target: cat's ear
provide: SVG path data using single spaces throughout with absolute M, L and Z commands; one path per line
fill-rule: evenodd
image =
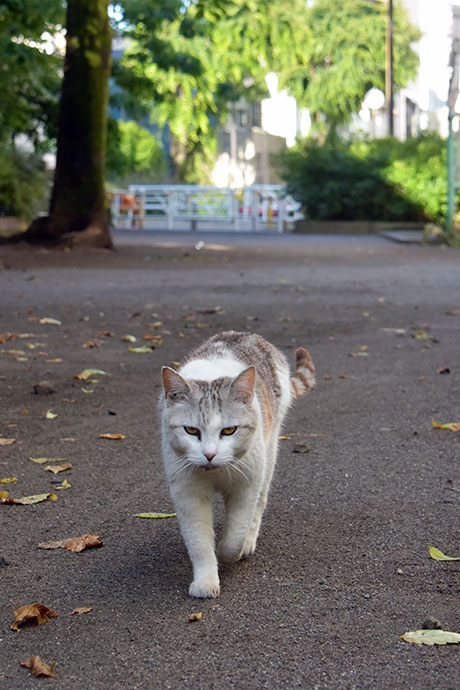
M 241 402 L 248 403 L 253 399 L 256 376 L 256 370 L 254 366 L 250 366 L 238 375 L 231 384 L 230 390 L 233 397 Z
M 190 390 L 189 386 L 186 380 L 179 375 L 176 371 L 168 367 L 162 367 L 162 380 L 165 397 L 170 400 L 174 401 L 183 401 L 187 396 Z

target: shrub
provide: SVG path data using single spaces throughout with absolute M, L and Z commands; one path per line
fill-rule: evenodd
M 445 220 L 446 208 L 446 144 L 438 135 L 428 134 L 402 142 L 395 139 L 355 140 L 347 141 L 341 140 L 327 141 L 323 145 L 311 138 L 284 153 L 280 158 L 281 169 L 289 192 L 304 205 L 306 216 L 311 219 L 330 220 L 434 221 L 440 223 Z
M 22 151 L 9 144 L 1 143 L 0 148 L 0 216 L 18 216 L 27 220 L 31 220 L 41 211 L 46 210 L 50 191 L 50 173 L 46 169 L 39 153 L 31 153 Z

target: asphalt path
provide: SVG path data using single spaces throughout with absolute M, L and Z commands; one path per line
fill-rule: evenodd
M 428 616 L 436 618 L 444 630 L 460 632 L 460 563 L 431 560 L 428 545 L 460 557 L 460 433 L 433 428 L 432 422 L 460 422 L 460 250 L 396 244 L 378 237 L 253 236 L 224 233 L 124 233 L 116 234 L 117 251 L 72 251 L 0 247 L 0 438 L 16 440 L 0 447 L 0 479 L 16 477 L 18 482 L 0 485 L 12 498 L 52 492 L 59 498 L 32 505 L 0 504 L 0 688 L 10 690 L 49 687 L 93 690 L 271 688 L 343 689 L 460 688 L 459 646 L 421 646 L 402 641 L 401 634 L 421 628 Z M 318 370 L 317 389 L 291 409 L 281 442 L 278 463 L 256 553 L 251 558 L 221 570 L 221 596 L 215 600 L 193 600 L 186 594 L 192 573 L 175 519 L 133 518 L 134 513 L 173 510 L 161 466 L 157 405 L 161 365 L 181 361 L 187 351 L 215 332 L 227 329 L 256 331 L 281 348 L 293 364 L 296 346 L 308 347 Z M 59 614 L 42 625 L 11 631 L 15 610 L 37 601 Z M 37 544 L 88 534 L 98 534 L 104 546 L 75 553 L 62 548 L 47 550 Z M 56 680 L 35 679 L 20 662 L 34 655 L 55 666 Z M 28 458 L 65 458 L 73 468 L 56 475 Z M 73 378 L 87 368 L 104 370 L 95 384 Z M 151 353 L 130 352 L 129 348 L 153 342 L 143 336 L 163 336 Z M 34 385 L 48 381 L 53 392 L 34 393 Z M 124 434 L 124 440 L 100 439 L 100 434 Z M 220 503 L 216 505 L 216 531 L 222 520 Z M 90 612 L 70 615 L 76 607 L 92 607 Z M 137 337 L 135 345 L 120 339 L 127 334 Z M 188 621 L 193 613 L 202 613 L 201 621 Z M 58 489 L 66 478 L 71 488 Z

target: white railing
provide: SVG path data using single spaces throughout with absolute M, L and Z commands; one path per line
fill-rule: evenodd
M 300 204 L 285 193 L 285 188 L 278 185 L 256 185 L 238 190 L 208 186 L 186 185 L 131 185 L 128 189 L 111 192 L 110 197 L 112 226 L 117 229 L 144 230 L 163 229 L 175 230 L 188 229 L 201 229 L 215 230 L 232 229 L 236 231 L 286 231 L 291 223 L 302 218 Z

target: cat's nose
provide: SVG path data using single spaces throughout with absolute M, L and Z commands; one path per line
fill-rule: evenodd
M 204 455 L 210 463 L 213 460 L 216 455 L 216 452 L 205 452 Z

